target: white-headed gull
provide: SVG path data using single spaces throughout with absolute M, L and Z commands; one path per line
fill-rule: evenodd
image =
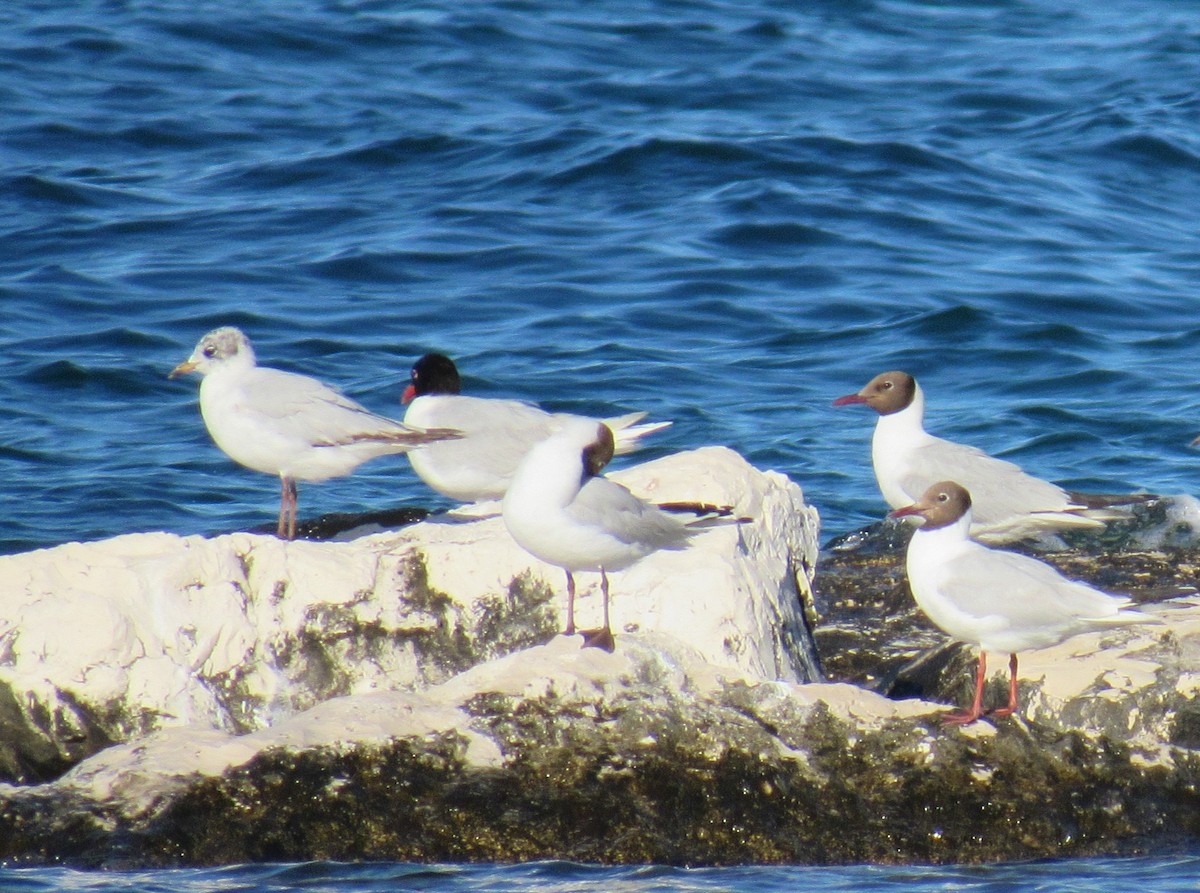
M 401 401 L 408 405 L 405 423 L 422 428 L 447 428 L 462 431 L 463 438 L 440 443 L 408 455 L 415 472 L 429 487 L 444 495 L 464 503 L 502 498 L 525 452 L 563 425 L 564 421 L 581 417 L 568 414 L 552 414 L 523 401 L 460 395 L 460 377 L 453 360 L 441 354 L 431 353 L 422 357 L 415 363 Z M 670 422 L 638 424 L 647 414 L 640 412 L 603 420 L 614 433 L 617 455 L 636 450 L 642 437 L 669 426 Z
M 861 391 L 834 400 L 834 406 L 865 404 L 879 413 L 872 441 L 872 459 L 877 482 L 885 501 L 894 509 L 914 503 L 930 485 L 945 478 L 959 482 L 972 493 L 975 513 L 970 535 L 983 542 L 997 544 L 1033 537 L 1046 531 L 1071 528 L 1102 528 L 1105 522 L 1125 515 L 1104 506 L 1141 499 L 1137 496 L 1117 500 L 1071 493 L 1054 484 L 1028 475 L 1016 464 L 993 457 L 976 448 L 935 437 L 924 430 L 925 397 L 913 376 L 894 370 L 877 375 Z
M 983 715 L 982 700 L 986 674 L 986 658 L 989 651 L 1010 653 L 1008 705 L 987 712 L 994 716 L 1008 716 L 1018 709 L 1017 652 L 1050 646 L 1082 632 L 1157 619 L 1132 609 L 1131 600 L 1107 594 L 1081 582 L 1069 580 L 1049 565 L 1023 554 L 992 549 L 971 539 L 972 498 L 967 489 L 955 482 L 941 481 L 928 488 L 916 503 L 892 511 L 891 516 L 912 516 L 924 519 L 908 545 L 906 564 L 908 581 L 916 603 L 935 625 L 955 640 L 980 648 L 974 699 L 970 711 L 946 715 L 943 721 L 956 724 L 972 723 Z
M 295 538 L 298 481 L 320 481 L 349 474 L 364 461 L 387 454 L 402 453 L 421 445 L 459 436 L 458 432 L 446 430 L 419 430 L 373 413 L 315 378 L 258 365 L 248 338 L 236 327 L 221 327 L 202 337 L 190 357 L 171 371 L 172 378 L 194 371 L 203 376 L 200 388 L 200 410 L 212 440 L 234 461 L 254 470 L 281 477 L 281 504 L 277 529 L 279 537 Z
M 613 642 L 608 609 L 608 572 L 627 568 L 645 556 L 662 549 L 681 550 L 699 529 L 632 494 L 628 489 L 598 474 L 614 454 L 614 434 L 605 424 L 577 416 L 563 421 L 558 430 L 530 449 L 519 465 L 502 503 L 502 517 L 514 540 L 533 556 L 566 571 L 568 600 L 565 634 L 574 635 L 575 571 L 600 572 L 605 624 L 600 629 L 584 632 L 585 644 L 612 650 Z

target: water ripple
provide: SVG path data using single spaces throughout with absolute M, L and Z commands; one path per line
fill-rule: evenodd
M 782 893 L 799 889 L 821 893 L 855 893 L 901 889 L 922 893 L 954 889 L 1002 890 L 1020 888 L 1106 893 L 1125 891 L 1130 883 L 1145 884 L 1162 893 L 1181 893 L 1192 889 L 1200 871 L 1196 855 L 1186 853 L 1145 858 L 1105 858 L 975 866 L 739 866 L 724 868 L 686 868 L 670 866 L 597 866 L 554 860 L 514 865 L 476 865 L 308 862 L 290 865 L 270 864 L 151 872 L 111 870 L 91 873 L 59 868 L 3 870 L 0 879 L 6 889 L 38 891 L 44 890 L 127 891 L 134 893 L 274 893 L 303 890 L 313 893 L 377 893 L 405 891 L 570 893 L 601 888 L 619 893 L 703 893 L 735 889 L 747 893 Z
M 389 412 L 408 363 L 433 347 L 462 358 L 475 391 L 565 406 L 645 408 L 677 424 L 655 450 L 722 442 L 801 480 L 833 536 L 882 512 L 867 456 L 870 420 L 827 406 L 881 368 L 909 368 L 922 377 L 939 433 L 1014 452 L 1045 478 L 1101 477 L 1168 493 L 1194 487 L 1196 458 L 1185 446 L 1200 428 L 1194 364 L 1200 142 L 1194 132 L 1200 37 L 1184 8 L 1106 5 L 826 2 L 791 7 L 699 0 L 671 5 L 516 2 L 405 7 L 375 2 L 286 4 L 255 13 L 224 0 L 194 4 L 93 4 L 67 15 L 50 3 L 0 11 L 0 97 L 5 103 L 0 302 L 0 551 L 134 529 L 206 531 L 256 524 L 270 508 L 271 481 L 234 467 L 208 440 L 195 407 L 195 383 L 163 379 L 206 329 L 232 323 L 250 331 L 264 362 L 314 372 Z M 312 491 L 314 511 L 431 500 L 402 463 L 381 462 Z M 104 516 L 74 509 L 116 494 Z

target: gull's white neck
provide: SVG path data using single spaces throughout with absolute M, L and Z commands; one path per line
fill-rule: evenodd
M 924 433 L 923 421 L 925 412 L 925 400 L 923 392 L 919 385 L 914 383 L 913 398 L 907 407 L 894 413 L 879 416 L 877 421 L 875 434 L 876 440 L 883 434 L 893 437 L 901 437 Z
M 205 373 L 205 380 L 215 377 L 219 379 L 237 378 L 256 366 L 256 360 L 252 351 L 244 349 L 231 356 L 227 357 L 216 363 Z
M 547 441 L 534 446 L 522 461 L 504 497 L 505 512 L 542 513 L 550 509 L 561 509 L 571 504 L 584 484 L 582 456 L 576 451 L 564 452 L 560 445 Z
M 917 604 L 933 623 L 956 640 L 971 643 L 979 643 L 979 630 L 977 621 L 956 602 L 956 567 L 961 567 L 963 561 L 970 561 L 969 552 L 986 548 L 969 539 L 967 534 L 972 519 L 969 512 L 953 523 L 935 530 L 917 529 L 909 543 L 906 560 L 906 571 L 911 592 Z
M 879 487 L 886 502 L 893 508 L 898 508 L 911 504 L 919 494 L 906 493 L 898 483 L 907 475 L 910 451 L 925 444 L 931 439 L 923 427 L 925 407 L 925 398 L 919 385 L 914 384 L 913 398 L 908 406 L 897 412 L 878 417 L 872 440 L 872 461 Z
M 214 365 L 205 372 L 200 384 L 199 393 L 201 412 L 215 439 L 223 434 L 225 421 L 220 415 L 222 408 L 239 404 L 245 399 L 243 389 L 246 384 L 246 376 L 252 373 L 256 365 L 253 353 L 240 353 Z
M 984 548 L 970 539 L 969 532 L 971 521 L 971 513 L 969 509 L 964 515 L 951 524 L 935 529 L 919 528 L 914 534 L 908 548 L 907 557 L 908 572 L 911 578 L 919 578 L 948 559 L 975 548 Z

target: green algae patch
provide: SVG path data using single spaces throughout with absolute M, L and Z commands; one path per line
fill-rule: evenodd
M 1010 723 L 975 732 L 894 718 L 866 731 L 820 705 L 764 722 L 749 690 L 725 692 L 718 701 L 671 697 L 651 703 L 633 693 L 606 701 L 569 701 L 552 694 L 530 700 L 483 693 L 469 703 L 472 727 L 493 736 L 504 754 L 503 765 L 481 768 L 468 762 L 466 739 L 458 732 L 368 746 L 270 751 L 224 776 L 199 782 L 152 820 L 125 830 L 126 854 L 143 864 L 221 864 L 268 860 L 512 861 L 566 859 L 604 863 L 662 863 L 679 865 L 984 862 L 1136 851 L 1152 840 L 1200 831 L 1195 767 L 1185 754 L 1176 768 L 1138 766 L 1124 745 Z
M 402 633 L 413 645 L 419 662 L 431 681 L 441 681 L 487 660 L 547 641 L 557 633 L 557 618 L 553 608 L 554 594 L 548 585 L 526 573 L 514 578 L 502 592 L 481 598 L 468 609 L 459 606 L 453 598 L 430 584 L 428 571 L 422 556 L 414 554 L 399 565 L 396 585 L 406 604 L 431 618 L 431 624 Z

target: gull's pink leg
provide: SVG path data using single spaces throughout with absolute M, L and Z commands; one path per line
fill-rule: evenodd
M 287 478 L 281 475 L 281 487 L 280 506 L 277 527 L 277 537 L 283 540 L 286 536 L 287 525 L 288 491 Z
M 603 604 L 603 625 L 600 629 L 589 630 L 584 633 L 584 642 L 583 647 L 598 647 L 611 653 L 615 648 L 615 640 L 611 629 L 609 615 L 609 585 L 605 570 L 601 567 L 601 581 Z
M 289 540 L 294 540 L 296 536 L 298 515 L 298 488 L 295 480 L 289 478 L 290 499 L 291 511 L 289 524 L 288 537 Z
M 298 497 L 297 485 L 294 479 L 286 476 L 281 476 L 281 505 L 277 531 L 277 537 L 294 540 L 296 532 L 296 520 Z
M 1009 702 L 1006 707 L 997 708 L 988 712 L 989 716 L 1009 716 L 1015 713 L 1018 708 L 1018 691 L 1017 668 L 1018 662 L 1016 653 L 1011 653 L 1010 658 Z
M 566 626 L 564 630 L 564 634 L 569 636 L 575 634 L 574 610 L 575 594 L 575 582 L 573 576 L 570 571 L 566 571 L 568 599 Z
M 979 655 L 974 700 L 970 711 L 942 715 L 943 724 L 964 725 L 973 723 L 983 715 L 982 706 L 983 691 L 986 679 L 986 652 L 981 650 Z

